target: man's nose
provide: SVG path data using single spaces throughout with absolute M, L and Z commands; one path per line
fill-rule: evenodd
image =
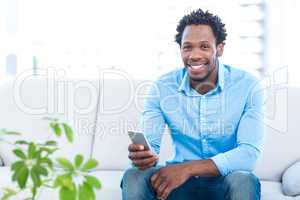
M 195 61 L 201 60 L 203 57 L 203 52 L 200 51 L 202 50 L 200 50 L 196 48 L 192 50 L 189 57 L 190 60 Z

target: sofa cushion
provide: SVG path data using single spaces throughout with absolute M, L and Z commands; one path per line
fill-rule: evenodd
M 121 193 L 120 184 L 124 171 L 118 170 L 97 170 L 89 173 L 92 175 L 100 179 L 102 185 L 102 189 L 96 191 L 96 195 L 97 199 L 117 200 L 121 200 Z M 281 184 L 280 182 L 268 181 L 261 181 L 261 200 L 300 200 L 300 196 L 296 197 L 292 197 L 286 196 L 282 193 Z M 12 187 L 16 185 L 11 182 L 11 173 L 8 167 L 0 167 L 0 188 L 9 186 Z M 47 188 L 43 188 L 39 194 L 37 198 L 43 200 L 58 199 L 58 195 L 57 190 L 51 190 Z M 2 195 L 2 191 L 0 189 L 0 196 Z
M 281 185 L 281 183 L 280 182 L 272 181 L 261 181 L 261 199 L 264 200 L 300 200 L 300 198 L 294 197 L 285 196 L 282 192 Z
M 282 177 L 282 188 L 285 195 L 293 196 L 300 195 L 300 161 L 297 162 L 291 166 L 286 170 L 285 171 Z
M 12 149 L 16 147 L 12 144 L 17 140 L 25 139 L 30 141 L 41 142 L 48 140 L 57 140 L 61 149 L 56 152 L 55 156 L 62 156 L 72 158 L 77 153 L 81 153 L 86 157 L 90 157 L 92 140 L 96 114 L 96 109 L 98 94 L 98 81 L 61 79 L 43 79 L 39 77 L 27 77 L 23 79 L 18 78 L 12 81 L 8 82 L 0 87 L 0 96 L 1 100 L 0 109 L 0 129 L 4 128 L 8 130 L 20 132 L 23 136 L 5 136 L 0 143 L 0 155 L 3 159 L 5 165 L 9 165 L 17 159 L 12 153 Z M 58 138 L 54 135 L 48 125 L 48 121 L 43 120 L 44 117 L 48 117 L 57 118 L 64 122 L 68 122 L 73 127 L 74 133 L 74 141 L 72 144 L 68 143 L 65 136 Z
M 121 200 L 121 194 L 120 183 L 123 175 L 123 171 L 117 171 L 109 170 L 107 171 L 98 171 L 90 172 L 89 174 L 93 176 L 96 176 L 101 182 L 102 187 L 100 190 L 96 190 L 96 195 L 97 199 L 114 200 Z M 9 167 L 0 167 L 0 198 L 3 194 L 3 193 L 2 189 L 6 187 L 16 188 L 17 187 L 16 183 L 11 181 L 11 176 L 12 174 Z M 38 194 L 37 197 L 38 200 L 48 200 L 59 199 L 58 193 L 60 192 L 56 189 L 55 190 L 47 188 L 42 188 Z M 19 200 L 29 196 L 31 194 L 27 192 L 23 192 L 21 193 L 17 196 L 13 198 L 10 199 L 13 200 Z
M 138 127 L 141 105 L 136 103 L 135 94 L 135 84 L 129 80 L 125 79 L 113 80 L 115 79 L 106 79 L 101 82 L 100 93 L 100 98 L 98 110 L 95 137 L 93 149 L 93 157 L 100 161 L 98 166 L 102 169 L 121 169 L 126 168 L 129 164 L 128 153 L 128 145 L 131 143 L 127 133 L 128 130 L 136 130 Z
M 99 160 L 99 169 L 110 170 L 125 170 L 130 164 L 128 157 L 128 146 L 131 142 L 127 132 L 129 130 L 138 130 L 140 117 L 143 108 L 143 104 L 145 96 L 149 87 L 154 82 L 150 81 L 134 81 L 123 78 L 116 81 L 115 79 L 106 79 L 101 82 L 99 108 L 98 112 L 93 150 L 93 157 Z M 170 138 L 166 130 L 166 134 L 163 138 L 160 156 L 160 163 L 163 164 L 166 159 L 172 155 L 172 148 Z
M 95 176 L 101 181 L 101 186 L 102 186 L 100 190 L 96 190 L 96 199 L 111 200 L 121 200 L 121 193 L 120 184 L 122 177 L 123 173 L 124 172 L 120 171 L 106 170 L 108 171 L 95 171 L 90 173 L 90 175 Z M 38 199 L 41 200 L 46 200 L 59 199 L 58 192 L 58 190 L 54 190 L 47 188 L 43 188 L 39 195 Z
M 298 106 L 300 99 L 300 88 L 283 86 L 279 87 L 272 87 L 267 89 L 266 113 L 264 113 L 265 121 L 264 120 L 265 128 L 265 143 L 261 158 L 257 166 L 255 173 L 261 179 L 273 181 L 281 181 L 282 174 L 286 168 L 288 168 L 291 164 L 300 159 L 300 151 L 296 151 L 299 147 L 300 134 L 299 133 L 299 123 L 298 116 L 300 112 L 300 107 Z

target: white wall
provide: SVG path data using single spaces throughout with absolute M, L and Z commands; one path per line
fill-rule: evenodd
M 32 68 L 32 57 L 36 56 L 38 60 L 38 66 L 44 68 L 52 66 L 64 70 L 68 76 L 93 76 L 97 75 L 98 68 L 118 68 L 126 71 L 135 77 L 142 78 L 155 78 L 164 73 L 181 65 L 178 47 L 174 41 L 175 28 L 179 19 L 190 10 L 201 7 L 219 15 L 226 24 L 228 35 L 223 61 L 238 67 L 242 67 L 252 59 L 242 59 L 239 52 L 242 48 L 238 33 L 240 28 L 238 21 L 242 14 L 239 9 L 239 0 L 226 1 L 218 0 L 207 1 L 203 0 L 190 0 L 186 1 L 176 0 L 167 0 L 163 1 L 157 0 L 149 1 L 131 0 L 127 1 L 115 0 L 80 0 L 76 1 L 70 0 L 25 0 L 0 0 L 0 41 L 2 45 L 0 49 L 0 76 L 5 73 L 4 68 L 5 56 L 10 53 L 18 54 L 18 72 Z M 266 0 L 267 8 L 267 53 L 266 68 L 270 77 L 279 67 L 288 66 L 289 74 L 289 83 L 300 85 L 300 80 L 297 76 L 299 72 L 297 65 L 297 53 L 299 40 L 295 37 L 299 35 L 299 29 L 292 25 L 297 23 L 297 13 L 300 3 L 296 0 Z M 7 16 L 18 25 L 15 33 L 9 32 L 6 23 Z M 11 17 L 14 13 L 17 17 Z
M 300 37 L 299 39 L 300 31 L 299 23 L 300 15 L 299 10 L 300 6 L 300 2 L 296 0 L 276 0 L 278 1 L 267 0 L 268 10 L 268 21 L 269 21 L 267 29 L 268 30 L 267 45 L 267 53 L 268 51 L 267 62 L 268 66 L 267 67 L 270 77 L 279 76 L 281 81 L 282 82 L 286 82 L 291 85 L 295 85 L 300 86 L 300 80 L 299 76 L 300 72 L 300 68 L 298 64 Z

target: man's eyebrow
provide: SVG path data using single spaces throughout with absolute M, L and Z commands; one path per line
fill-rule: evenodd
M 205 40 L 201 41 L 200 40 L 199 44 L 204 43 L 209 43 L 209 41 Z M 184 42 L 182 43 L 184 44 L 192 44 L 194 42 L 186 41 Z

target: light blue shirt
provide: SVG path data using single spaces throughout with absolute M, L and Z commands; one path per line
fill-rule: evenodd
M 263 116 L 263 96 L 259 82 L 255 77 L 244 71 L 223 64 L 219 64 L 218 71 L 218 79 L 216 87 L 204 95 L 200 94 L 190 86 L 189 77 L 185 68 L 173 71 L 160 77 L 152 86 L 146 99 L 141 120 L 141 129 L 158 155 L 162 138 L 166 124 L 169 128 L 173 144 L 173 157 L 166 163 L 180 163 L 195 160 L 209 159 L 213 160 L 222 175 L 226 175 L 236 170 L 241 170 L 252 171 L 259 156 L 262 150 L 263 128 L 262 120 Z

